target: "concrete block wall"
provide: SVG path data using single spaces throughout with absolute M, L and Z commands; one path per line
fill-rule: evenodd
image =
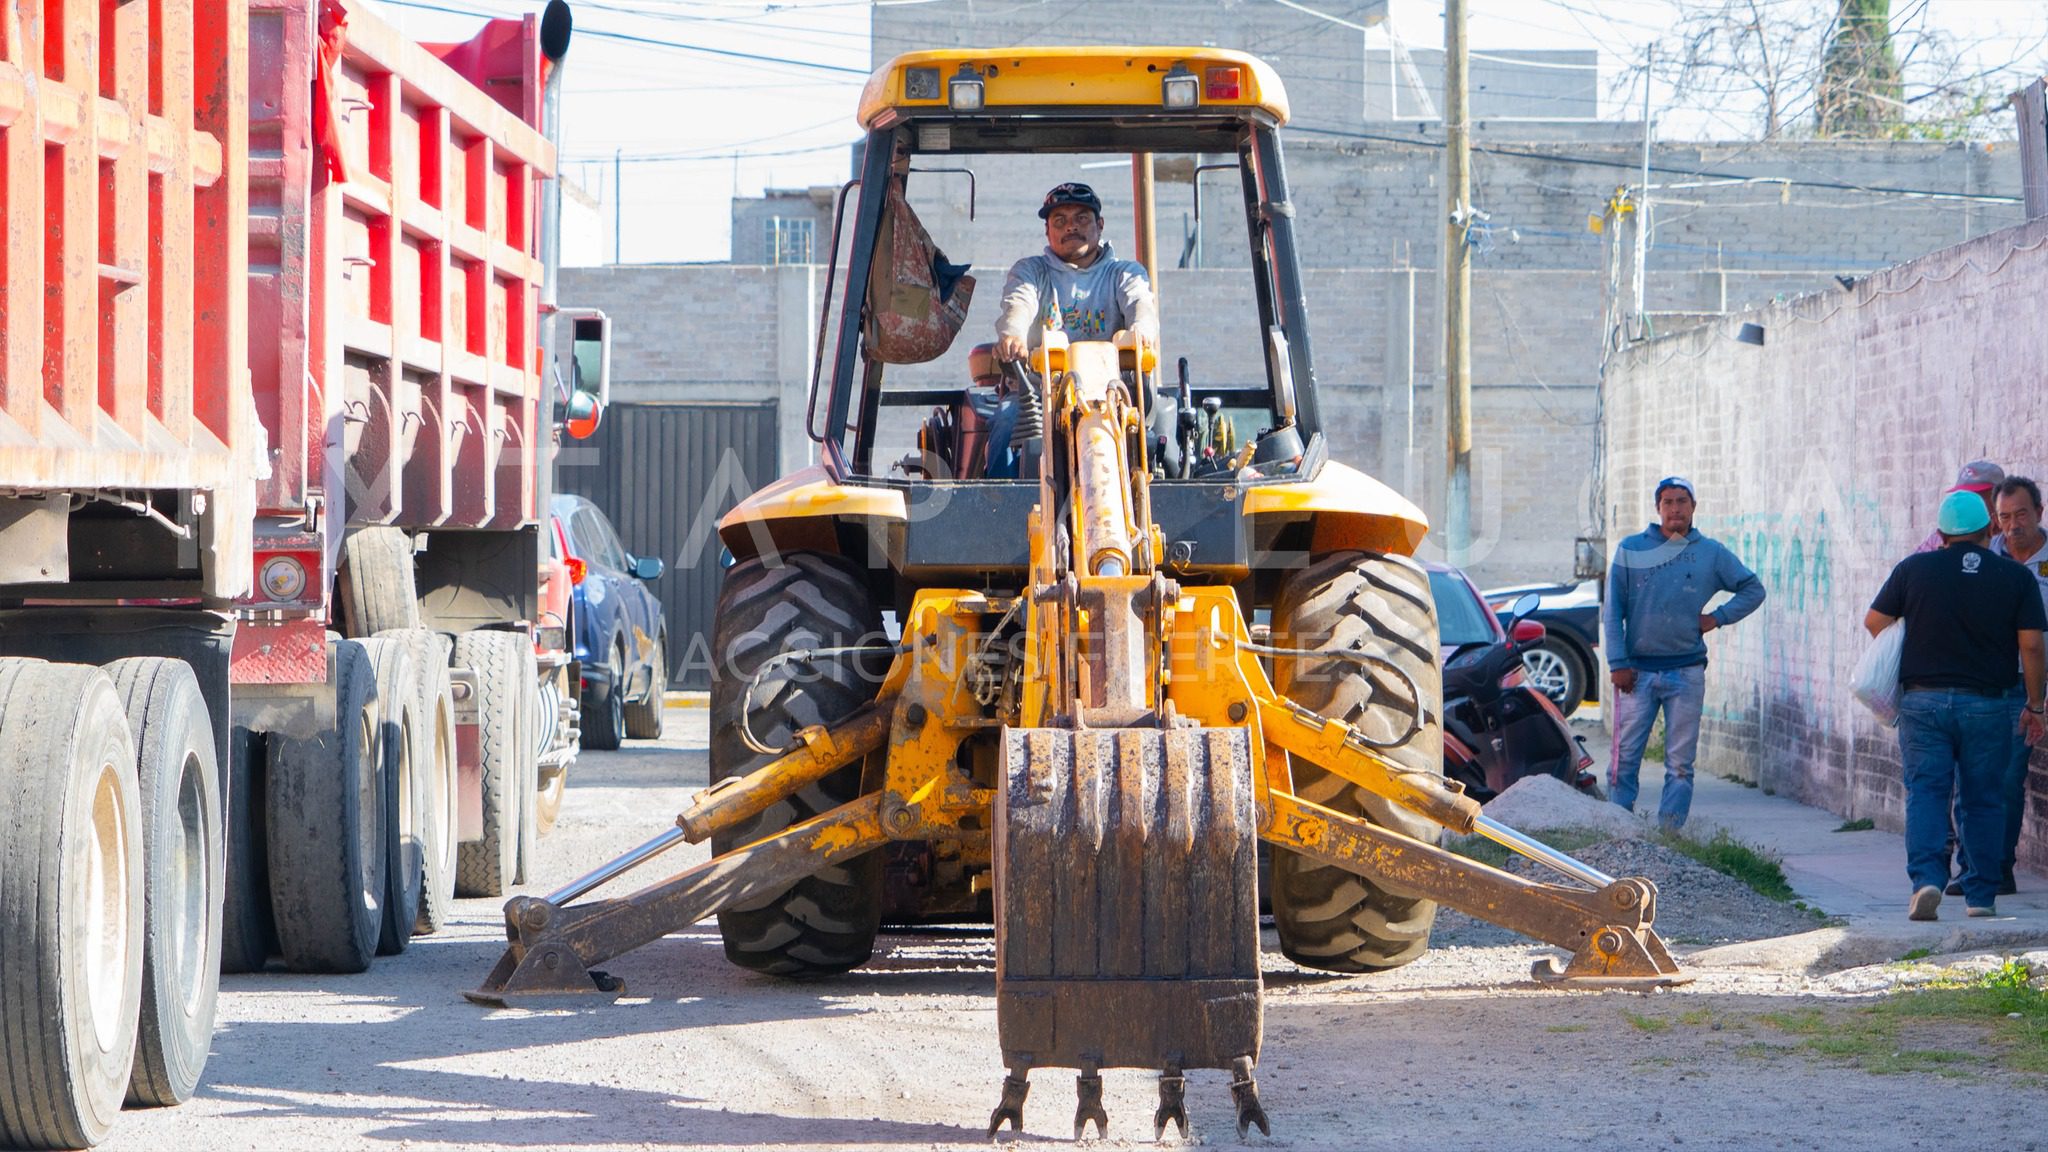
M 1708 640 L 1712 654 L 1699 770 L 1738 776 L 1840 813 L 1902 827 L 1903 798 L 1896 738 L 1850 698 L 1846 685 L 1868 641 L 1860 621 L 1886 574 L 1930 531 L 1939 497 L 1963 461 L 1987 457 L 2034 478 L 2048 472 L 2048 426 L 2024 416 L 2037 408 L 2048 351 L 2048 328 L 2034 321 L 2048 292 L 2048 220 L 2038 220 L 1940 250 L 1842 289 L 1807 295 L 1631 347 L 1616 356 L 1608 377 L 1605 489 L 1610 540 L 1648 522 L 1651 484 L 1664 473 L 1685 473 L 1699 485 L 1701 529 L 1723 540 L 1763 577 L 1770 595 L 1758 615 Z M 2048 763 L 2036 757 L 2021 861 L 2037 870 L 2048 866 Z M 1764 326 L 1767 343 L 1759 348 L 1732 339 L 1742 321 Z

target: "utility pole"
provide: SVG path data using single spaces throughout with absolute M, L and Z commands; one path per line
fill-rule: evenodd
M 1651 115 L 1651 91 L 1655 54 L 1655 43 L 1648 47 L 1644 76 L 1642 172 L 1640 189 L 1635 209 L 1635 245 L 1633 269 L 1633 286 L 1634 324 L 1630 339 L 1644 339 L 1649 335 L 1646 314 L 1646 289 L 1647 251 L 1650 223 L 1650 177 L 1653 130 Z
M 622 149 L 615 150 L 614 176 L 613 184 L 614 218 L 614 265 L 622 262 Z
M 1445 504 L 1447 562 L 1461 567 L 1469 562 L 1471 527 L 1470 307 L 1470 253 L 1466 234 L 1474 218 L 1470 200 L 1468 80 L 1466 0 L 1447 0 L 1445 12 L 1445 78 L 1446 188 L 1451 207 L 1447 220 L 1444 249 L 1444 324 L 1445 425 L 1448 469 Z

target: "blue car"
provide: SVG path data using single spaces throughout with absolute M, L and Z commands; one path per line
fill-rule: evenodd
M 662 576 L 663 562 L 657 557 L 637 557 L 626 551 L 608 519 L 592 502 L 582 496 L 556 495 L 551 509 L 562 534 L 573 592 L 574 654 L 581 668 L 581 747 L 587 750 L 617 750 L 624 738 L 655 739 L 661 736 L 667 679 L 667 634 L 661 603 L 646 583 Z

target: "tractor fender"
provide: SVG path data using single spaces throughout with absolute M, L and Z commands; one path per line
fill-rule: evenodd
M 1284 521 L 1310 517 L 1313 522 L 1310 550 L 1316 553 L 1357 550 L 1412 556 L 1430 528 L 1427 517 L 1416 505 L 1382 482 L 1345 465 L 1329 460 L 1309 479 L 1298 482 L 1254 485 L 1245 489 L 1241 511 L 1257 539 L 1256 522 L 1262 518 Z

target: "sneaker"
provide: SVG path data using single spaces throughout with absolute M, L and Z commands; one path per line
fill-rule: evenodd
M 1917 921 L 1933 921 L 1938 919 L 1937 910 L 1943 895 L 1942 890 L 1932 885 L 1925 885 L 1915 890 L 1909 902 L 1909 919 Z
M 1960 896 L 1964 895 L 1964 889 L 1959 879 L 1950 882 L 1944 890 L 1943 894 L 1949 896 Z
M 1994 907 L 1983 907 L 1971 906 L 1966 909 L 1968 918 L 1991 918 L 1999 915 Z

